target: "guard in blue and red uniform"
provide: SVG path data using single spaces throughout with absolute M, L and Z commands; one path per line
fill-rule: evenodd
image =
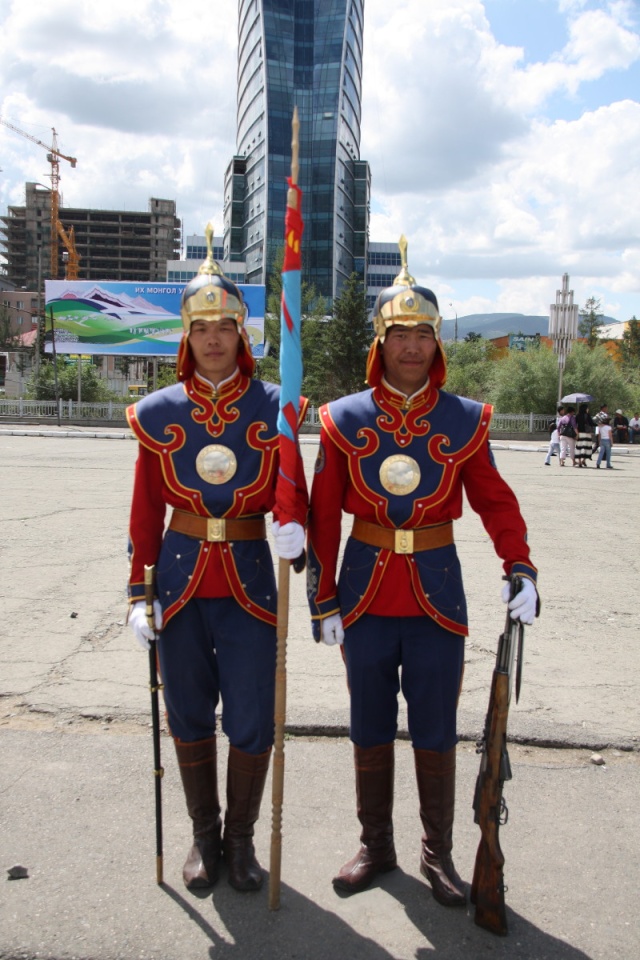
M 130 523 L 131 566 L 129 623 L 145 649 L 154 635 L 145 619 L 144 565 L 155 565 L 157 647 L 169 727 L 173 737 L 194 838 L 182 875 L 189 890 L 215 884 L 223 853 L 231 886 L 243 891 L 260 889 L 263 876 L 252 844 L 273 743 L 277 595 L 272 557 L 265 533 L 265 514 L 274 510 L 274 494 L 279 462 L 278 428 L 279 388 L 252 378 L 255 366 L 244 327 L 247 312 L 240 291 L 223 273 L 211 254 L 212 228 L 207 228 L 209 255 L 197 276 L 186 285 L 180 306 L 184 332 L 178 355 L 178 384 L 156 391 L 127 409 L 128 421 L 139 442 Z M 276 512 L 272 529 L 278 557 L 292 559 L 302 554 L 308 501 L 301 458 L 296 479 L 297 517 L 280 527 Z M 216 744 L 216 706 L 223 700 L 222 728 L 229 739 L 226 808 L 223 837 L 217 781 Z M 307 403 L 301 398 L 300 419 Z
M 312 489 L 308 547 L 308 591 L 314 635 L 326 643 L 344 643 L 351 707 L 350 735 L 354 745 L 357 811 L 362 827 L 360 849 L 333 880 L 335 887 L 350 894 L 365 889 L 376 875 L 397 867 L 392 821 L 395 741 L 400 688 L 407 702 L 409 731 L 413 746 L 423 829 L 420 867 L 438 902 L 448 906 L 466 903 L 465 887 L 454 867 L 452 857 L 456 754 L 456 712 L 463 671 L 467 613 L 461 571 L 453 538 L 453 521 L 462 516 L 463 490 L 472 508 L 479 514 L 508 575 L 522 577 L 522 589 L 509 603 L 511 617 L 531 624 L 537 610 L 536 568 L 531 564 L 525 526 L 516 497 L 498 472 L 489 447 L 490 406 L 444 392 L 446 362 L 440 335 L 441 318 L 434 292 L 418 285 L 408 271 L 405 237 L 400 242 L 402 269 L 393 286 L 380 293 L 374 311 L 375 339 L 369 353 L 367 372 L 369 390 L 339 399 L 321 408 L 321 442 Z M 338 577 L 337 568 L 343 512 L 354 516 Z

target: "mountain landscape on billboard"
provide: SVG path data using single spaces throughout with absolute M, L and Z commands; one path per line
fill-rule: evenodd
M 58 353 L 71 353 L 137 356 L 176 356 L 183 333 L 180 305 L 184 284 L 113 281 L 73 281 L 45 280 L 46 327 L 45 334 L 45 353 L 52 353 L 54 346 Z M 261 357 L 264 347 L 265 286 L 240 284 L 240 288 L 248 311 L 245 327 L 254 357 Z
M 90 308 L 98 309 L 101 313 L 120 318 L 125 315 L 131 317 L 139 316 L 146 317 L 153 315 L 175 316 L 163 307 L 140 296 L 131 297 L 124 292 L 116 293 L 101 286 L 97 285 L 80 294 L 72 288 L 68 288 L 58 293 L 56 298 L 60 301 L 84 303 Z

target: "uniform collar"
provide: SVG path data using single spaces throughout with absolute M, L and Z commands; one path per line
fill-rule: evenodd
M 384 375 L 378 388 L 386 401 L 395 407 L 402 408 L 406 410 L 417 407 L 431 405 L 435 399 L 436 389 L 432 387 L 429 379 L 420 389 L 413 394 L 409 396 L 393 387 L 389 384 Z
M 216 386 L 210 381 L 195 370 L 192 379 L 193 388 L 195 393 L 204 396 L 217 398 L 226 396 L 236 391 L 243 380 L 247 379 L 240 371 L 237 366 L 234 372 L 230 377 L 223 380 Z

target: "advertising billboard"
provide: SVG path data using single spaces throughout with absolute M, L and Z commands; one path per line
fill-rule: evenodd
M 540 334 L 529 335 L 523 334 L 516 334 L 518 335 L 509 334 L 509 349 L 514 350 L 525 351 L 528 349 L 540 347 Z
M 176 356 L 183 331 L 180 315 L 180 302 L 185 283 L 142 283 L 107 281 L 84 281 L 46 280 L 45 285 L 45 352 L 53 354 L 54 338 L 56 354 L 115 355 L 146 357 L 163 357 Z M 249 311 L 245 326 L 250 340 L 254 357 L 261 358 L 264 354 L 265 286 L 237 284 Z

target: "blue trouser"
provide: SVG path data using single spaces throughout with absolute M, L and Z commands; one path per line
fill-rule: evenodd
M 249 754 L 261 754 L 273 744 L 276 643 L 276 628 L 250 615 L 232 598 L 200 599 L 191 599 L 169 622 L 159 635 L 158 652 L 169 726 L 172 735 L 179 740 L 190 742 L 213 737 L 216 727 L 216 708 L 221 696 L 223 701 L 222 728 L 234 748 Z
M 464 663 L 464 638 L 442 628 L 428 616 L 408 617 L 384 617 L 365 614 L 345 631 L 344 647 L 351 698 L 351 739 L 358 746 L 365 748 L 393 742 L 397 733 L 398 695 L 401 688 L 407 704 L 409 733 L 414 748 L 445 753 L 457 743 L 456 721 L 457 705 Z
M 600 441 L 597 463 L 597 467 L 601 464 L 603 457 L 606 457 L 607 466 L 610 468 L 611 464 L 612 442 L 608 438 Z

